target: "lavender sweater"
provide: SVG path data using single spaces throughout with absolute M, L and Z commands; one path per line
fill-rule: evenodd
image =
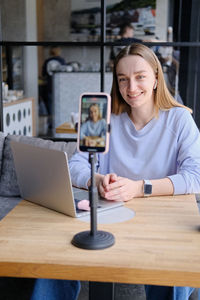
M 134 125 L 126 113 L 117 116 L 112 114 L 111 119 L 111 131 L 109 152 L 106 154 L 98 154 L 98 159 L 99 173 L 104 174 L 111 173 L 115 173 L 119 176 L 126 177 L 133 180 L 170 178 L 174 186 L 174 194 L 200 193 L 200 133 L 190 113 L 184 108 L 177 107 L 166 111 L 159 111 L 159 117 L 151 120 L 145 127 L 140 130 L 136 130 Z M 88 153 L 77 153 L 70 159 L 70 168 L 72 184 L 81 187 L 87 188 L 87 183 L 90 177 L 90 166 L 88 162 Z

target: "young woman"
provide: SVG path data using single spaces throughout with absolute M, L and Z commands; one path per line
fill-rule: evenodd
M 134 197 L 141 197 L 147 193 L 153 196 L 194 193 L 200 193 L 200 136 L 199 131 L 191 115 L 191 110 L 175 101 L 167 89 L 160 63 L 153 51 L 141 44 L 133 44 L 123 49 L 116 58 L 113 71 L 112 102 L 110 148 L 107 154 L 98 156 L 98 171 L 96 175 L 96 183 L 100 194 L 108 200 L 134 201 Z M 70 168 L 73 185 L 86 188 L 90 185 L 90 171 L 88 161 L 88 155 L 84 153 L 75 153 L 70 162 Z M 187 300 L 193 288 L 181 287 L 168 287 L 146 286 L 147 299 L 158 300 L 162 299 Z
M 98 142 L 98 137 L 100 138 L 105 136 L 106 132 L 106 123 L 105 119 L 101 118 L 99 105 L 95 103 L 90 105 L 88 113 L 88 118 L 86 121 L 81 124 L 80 133 L 80 138 L 85 146 L 96 146 L 97 140 Z

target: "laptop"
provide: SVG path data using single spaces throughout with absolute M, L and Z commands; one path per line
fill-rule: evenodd
M 15 141 L 11 141 L 11 145 L 17 177 L 21 195 L 23 199 L 27 200 L 72 217 L 79 217 L 89 215 L 91 212 L 78 209 L 76 203 L 80 200 L 89 199 L 88 191 L 72 187 L 68 163 L 67 153 L 61 151 L 43 148 Z M 124 205 L 123 202 L 108 201 L 100 199 L 98 203 L 97 213 L 107 210 Z

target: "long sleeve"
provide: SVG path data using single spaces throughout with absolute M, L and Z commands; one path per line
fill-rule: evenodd
M 91 171 L 89 161 L 88 162 L 89 157 L 88 153 L 76 152 L 72 157 L 69 162 L 69 167 L 71 176 L 72 184 L 78 187 L 83 188 L 88 188 L 87 184 L 90 177 Z
M 86 136 L 98 136 L 100 137 L 105 136 L 106 130 L 106 121 L 103 119 L 102 119 L 95 123 L 90 120 L 87 121 L 81 125 L 80 134 L 80 138 L 82 139 Z
M 153 119 L 142 129 L 138 131 L 135 129 L 134 125 L 126 113 L 121 114 L 117 116 L 111 116 L 111 130 L 109 152 L 106 154 L 99 154 L 99 172 L 102 174 L 115 173 L 119 176 L 125 177 L 133 180 L 170 178 L 174 187 L 174 194 L 200 193 L 200 133 L 190 113 L 184 108 L 177 107 L 166 111 L 160 111 L 159 117 Z M 72 158 L 70 165 L 73 184 L 85 188 L 90 177 L 90 166 L 88 162 L 88 154 L 80 153 L 76 153 Z
M 177 124 L 175 129 L 178 134 L 177 139 L 177 174 L 168 176 L 171 180 L 174 186 L 174 194 L 200 193 L 200 134 L 198 129 L 191 115 L 186 111 L 182 111 L 182 115 L 180 116 L 180 120 Z

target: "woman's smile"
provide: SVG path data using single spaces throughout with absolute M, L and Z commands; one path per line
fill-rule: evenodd
M 128 95 L 126 96 L 128 96 L 130 100 L 138 100 L 136 99 L 140 98 L 141 94 L 142 96 L 143 94 L 142 90 L 141 92 L 133 93 L 135 94 L 128 93 Z

